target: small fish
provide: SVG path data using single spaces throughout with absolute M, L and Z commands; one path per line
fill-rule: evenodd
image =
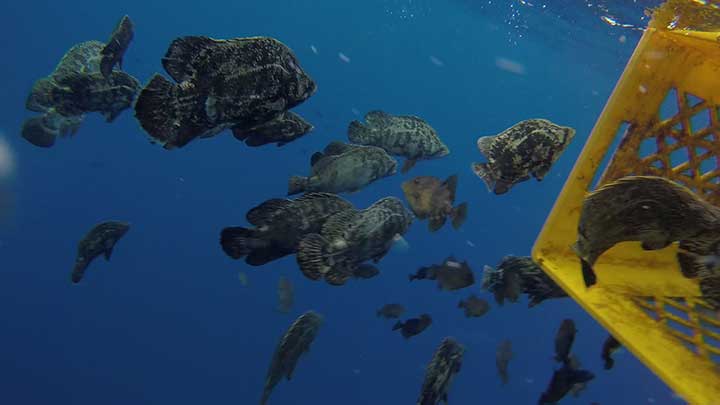
M 337 193 L 358 191 L 375 181 L 395 174 L 397 162 L 381 148 L 370 146 L 351 145 L 338 142 L 331 142 L 323 151 L 313 154 L 311 158 L 311 173 L 309 177 L 297 176 L 292 176 L 289 181 L 288 190 L 288 195 L 309 191 L 318 192 L 330 192 Z
M 429 267 L 422 267 L 417 270 L 415 274 L 408 274 L 409 281 L 420 280 L 425 280 L 423 279 L 432 280 L 436 280 L 436 270 L 442 266 L 433 265 Z
M 289 313 L 292 309 L 294 302 L 294 288 L 290 280 L 283 276 L 281 276 L 279 280 L 278 286 L 277 290 L 278 302 L 277 310 L 282 313 Z
M 280 340 L 276 348 L 267 373 L 266 380 L 260 404 L 265 405 L 267 402 L 274 388 L 284 377 L 289 381 L 292 377 L 293 373 L 301 356 L 309 351 L 310 347 L 316 336 L 323 321 L 322 316 L 312 311 L 308 311 L 295 320 Z
M 650 176 L 629 176 L 605 185 L 589 194 L 583 202 L 578 229 L 578 240 L 572 247 L 581 260 L 581 270 L 585 284 L 588 288 L 598 282 L 593 267 L 598 258 L 617 243 L 628 241 L 639 241 L 644 250 L 659 250 L 679 240 L 678 260 L 682 274 L 689 278 L 702 278 L 718 273 L 717 269 L 707 266 L 715 261 L 707 258 L 719 255 L 720 235 L 720 209 L 703 200 L 689 189 L 665 178 Z
M 417 405 L 436 405 L 442 403 L 448 404 L 448 393 L 455 375 L 460 372 L 465 348 L 452 338 L 446 337 L 437 348 L 431 360 L 426 369 L 420 395 L 417 401 Z
M 512 345 L 510 340 L 503 340 L 499 345 L 496 352 L 496 365 L 501 381 L 503 385 L 508 383 L 509 379 L 508 367 L 510 361 L 513 357 L 512 349 Z
M 251 128 L 236 127 L 232 128 L 233 135 L 237 140 L 246 142 L 244 143 L 251 147 L 257 147 L 275 142 L 278 147 L 283 146 L 302 137 L 310 132 L 314 130 L 314 126 L 306 121 L 300 116 L 290 111 L 287 111 L 270 120 L 259 125 Z
M 129 223 L 114 221 L 105 221 L 94 226 L 83 238 L 78 245 L 77 254 L 74 268 L 72 272 L 71 279 L 73 283 L 77 283 L 81 281 L 88 266 L 98 256 L 103 255 L 108 262 L 110 260 L 115 244 L 126 234 L 130 227 Z
M 554 343 L 555 345 L 555 361 L 566 363 L 568 363 L 570 354 L 575 337 L 577 331 L 573 320 L 569 319 L 564 319 L 561 324 L 556 334 Z
M 437 280 L 438 287 L 443 290 L 452 291 L 465 288 L 475 283 L 474 274 L 466 261 L 462 262 L 457 261 L 454 257 L 449 257 L 439 265 L 432 265 L 429 267 L 422 267 L 413 275 L 409 275 L 409 281 L 424 279 L 431 280 Z
M 459 301 L 458 306 L 459 308 L 463 308 L 465 316 L 469 318 L 472 317 L 480 317 L 486 314 L 490 310 L 490 306 L 487 301 L 478 297 L 473 293 L 469 298 Z
M 586 370 L 573 369 L 568 365 L 564 365 L 561 369 L 554 371 L 552 378 L 547 389 L 541 396 L 539 400 L 539 405 L 548 405 L 557 403 L 559 401 L 578 384 L 584 384 L 594 379 L 594 374 Z
M 405 197 L 413 213 L 420 219 L 429 219 L 429 228 L 432 233 L 438 230 L 445 224 L 448 215 L 452 220 L 453 229 L 457 229 L 463 224 L 467 217 L 467 203 L 463 203 L 453 208 L 455 198 L 458 178 L 456 174 L 443 181 L 433 176 L 420 176 L 402 183 L 402 189 Z
M 428 327 L 432 324 L 432 318 L 427 314 L 422 314 L 417 318 L 413 318 L 409 319 L 404 322 L 399 321 L 393 326 L 392 331 L 399 330 L 402 335 L 406 340 L 421 333 Z
M 420 118 L 412 116 L 395 116 L 378 110 L 369 112 L 365 116 L 365 124 L 355 120 L 350 123 L 348 131 L 348 138 L 353 143 L 363 145 L 371 145 L 381 147 L 391 154 L 405 157 L 406 160 L 401 170 L 402 173 L 406 173 L 415 165 L 418 160 L 440 158 L 446 156 L 450 153 L 449 149 L 440 139 L 436 132 L 427 122 Z
M 119 22 L 111 35 L 110 39 L 107 44 L 100 53 L 102 56 L 100 63 L 100 70 L 103 76 L 109 77 L 113 69 L 117 64 L 122 70 L 122 64 L 125 53 L 134 35 L 134 24 L 126 14 Z
M 247 274 L 243 272 L 239 272 L 238 275 L 238 279 L 240 283 L 243 287 L 247 287 L 249 283 Z
M 611 335 L 609 334 L 602 347 L 601 357 L 604 362 L 604 369 L 609 370 L 613 368 L 614 362 L 613 353 L 617 351 L 621 347 L 621 343 Z
M 573 128 L 559 126 L 543 119 L 530 119 L 519 123 L 494 136 L 488 136 L 480 137 L 477 141 L 478 148 L 483 156 L 487 159 L 487 163 L 473 163 L 472 168 L 476 175 L 484 181 L 489 190 L 497 195 L 507 193 L 515 184 L 529 180 L 531 175 L 541 181 L 572 140 L 576 132 Z
M 400 304 L 387 304 L 377 310 L 376 314 L 378 317 L 382 317 L 388 319 L 395 319 L 400 317 L 405 312 L 405 308 Z

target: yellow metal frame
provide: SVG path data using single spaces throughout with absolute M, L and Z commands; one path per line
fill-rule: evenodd
M 606 105 L 549 216 L 533 248 L 532 258 L 574 299 L 676 392 L 692 404 L 720 404 L 720 367 L 711 356 L 720 356 L 720 322 L 703 308 L 697 281 L 682 277 L 675 257 L 676 245 L 657 251 L 643 251 L 637 243 L 621 243 L 605 253 L 594 266 L 599 283 L 588 290 L 583 283 L 580 262 L 570 246 L 576 241 L 579 216 L 582 203 L 605 157 L 617 136 L 623 137 L 608 167 L 604 169 L 600 184 L 628 175 L 661 175 L 687 185 L 714 204 L 720 204 L 720 170 L 714 160 L 714 170 L 705 173 L 700 170 L 701 161 L 720 158 L 720 125 L 717 121 L 720 102 L 720 32 L 700 32 L 667 28 L 655 22 L 645 32 Z M 671 117 L 661 117 L 660 107 L 672 92 L 677 92 L 678 113 Z M 699 113 L 711 115 L 711 128 L 691 128 L 691 116 Z M 670 164 L 669 153 L 682 148 L 689 150 L 685 161 L 678 165 Z M 648 156 L 640 156 L 641 141 L 655 138 L 658 147 Z M 700 97 L 702 105 L 690 105 L 689 94 Z M 617 135 L 623 124 L 629 124 L 628 132 Z M 692 333 L 681 333 L 673 324 L 679 325 Z M 694 153 L 696 145 L 703 145 L 703 152 Z M 665 143 L 666 137 L 673 138 L 673 144 Z

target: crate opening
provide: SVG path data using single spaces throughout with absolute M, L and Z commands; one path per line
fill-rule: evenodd
M 596 171 L 593 179 L 591 183 L 591 188 L 587 191 L 596 189 L 600 184 L 599 184 L 602 179 L 603 174 L 609 164 L 611 159 L 615 154 L 617 150 L 622 139 L 628 130 L 630 125 L 629 122 L 623 122 L 618 128 L 613 139 L 612 143 L 604 155 L 602 160 Z
M 665 98 L 660 107 L 660 120 L 664 121 L 674 117 L 679 113 L 678 99 L 677 90 L 673 87 L 668 93 Z

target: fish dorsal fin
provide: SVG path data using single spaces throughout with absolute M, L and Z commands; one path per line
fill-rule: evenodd
M 270 199 L 253 208 L 247 212 L 246 217 L 247 221 L 253 225 L 258 226 L 268 223 L 280 212 L 288 208 L 293 203 L 291 200 L 283 199 Z
M 339 155 L 357 148 L 360 146 L 351 145 L 336 141 L 333 141 L 324 148 L 323 154 L 332 156 L 335 155 Z
M 171 44 L 162 60 L 163 66 L 168 73 L 175 81 L 180 82 L 186 81 L 194 77 L 197 71 L 197 66 L 196 66 L 204 51 L 211 47 L 217 46 L 220 42 L 205 36 L 186 36 L 175 39 Z
M 488 159 L 492 154 L 491 152 L 496 136 L 486 136 L 480 137 L 477 141 L 477 146 L 480 152 Z
M 344 239 L 346 231 L 352 227 L 353 227 L 354 223 L 360 216 L 360 212 L 354 209 L 344 210 L 331 216 L 325 223 L 322 228 L 321 234 L 327 239 L 331 240 L 331 242 L 339 238 Z
M 322 152 L 315 152 L 311 157 L 311 162 L 310 160 L 311 166 L 314 166 L 321 160 L 325 157 L 325 154 Z
M 453 203 L 455 199 L 456 191 L 458 181 L 458 177 L 457 175 L 453 175 L 449 177 L 443 182 L 443 186 L 447 188 L 450 194 L 450 201 L 451 205 Z
M 345 200 L 335 194 L 324 192 L 309 192 L 298 198 L 295 201 L 299 202 L 302 201 L 304 202 L 319 199 L 328 200 L 326 199 L 341 200 Z M 347 204 L 350 205 L 350 203 Z
M 369 111 L 365 116 L 365 121 L 372 126 L 385 126 L 389 125 L 392 118 L 391 115 L 379 110 Z
M 313 176 L 323 171 L 326 167 L 334 162 L 338 157 L 338 155 L 328 155 L 323 153 L 321 157 L 315 161 L 316 162 L 312 165 L 311 172 Z

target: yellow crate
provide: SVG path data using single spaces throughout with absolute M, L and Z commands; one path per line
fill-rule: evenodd
M 720 404 L 720 322 L 701 299 L 697 281 L 682 277 L 675 256 L 677 245 L 658 251 L 643 251 L 637 243 L 621 243 L 604 254 L 594 266 L 599 283 L 588 290 L 583 283 L 580 261 L 570 247 L 576 240 L 581 205 L 587 192 L 598 185 L 628 175 L 653 175 L 666 177 L 689 187 L 714 204 L 720 204 L 720 10 L 716 3 L 693 0 L 671 0 L 655 11 L 648 28 L 643 35 L 595 126 L 533 248 L 533 259 L 586 310 L 684 399 L 693 404 Z M 609 154 L 613 154 L 603 172 L 601 165 Z M 609 150 L 618 137 L 619 143 L 615 152 Z

